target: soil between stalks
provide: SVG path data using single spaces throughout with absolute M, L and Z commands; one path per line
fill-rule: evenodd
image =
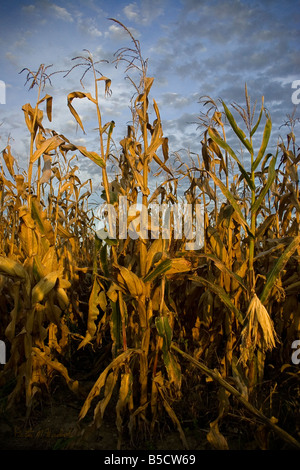
M 50 399 L 48 403 L 42 402 L 36 405 L 28 421 L 26 419 L 24 409 L 21 405 L 16 407 L 9 411 L 2 411 L 0 415 L 0 450 L 118 450 L 118 434 L 115 422 L 114 408 L 108 409 L 103 422 L 99 430 L 92 432 L 88 439 L 78 438 L 74 439 L 73 432 L 77 422 L 82 403 L 71 392 L 63 390 L 57 390 Z M 124 436 L 120 450 L 142 450 L 146 451 L 165 450 L 185 450 L 178 433 L 171 425 L 166 424 L 161 432 L 155 433 L 155 437 L 146 439 L 142 442 L 131 443 L 128 437 Z M 249 433 L 241 431 L 241 422 L 237 423 L 233 417 L 229 426 L 227 424 L 224 434 L 228 442 L 230 450 L 253 450 L 260 448 L 254 437 Z M 206 438 L 209 429 L 204 423 L 202 428 L 198 423 L 187 422 L 182 424 L 190 450 L 213 450 Z M 87 422 L 91 423 L 92 413 Z
M 117 430 L 114 420 L 114 416 L 107 416 L 99 430 L 94 432 L 87 440 L 72 437 L 73 430 L 81 407 L 70 397 L 70 402 L 56 403 L 42 408 L 41 410 L 34 412 L 32 417 L 26 426 L 26 418 L 15 411 L 8 413 L 7 412 L 0 417 L 0 450 L 62 450 L 66 449 L 77 450 L 117 450 L 118 436 Z M 159 438 L 154 441 L 146 440 L 143 445 L 132 445 L 128 438 L 124 437 L 121 450 L 143 450 L 147 451 L 156 450 L 185 450 L 180 440 L 178 433 L 170 429 Z M 203 449 L 207 448 L 207 444 L 205 432 L 200 430 L 187 431 L 187 440 L 191 449 Z

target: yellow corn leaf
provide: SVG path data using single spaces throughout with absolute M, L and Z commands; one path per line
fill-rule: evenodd
M 113 282 L 106 293 L 107 297 L 113 302 L 116 302 L 118 297 L 118 293 L 117 291 L 121 288 L 114 283 Z
M 58 306 L 54 304 L 52 299 L 47 299 L 45 303 L 46 310 L 45 310 L 47 318 L 49 319 L 49 321 L 57 325 L 61 325 L 61 318 L 60 320 L 61 314 L 61 310 Z M 50 294 L 48 295 L 51 295 L 51 291 Z
M 11 286 L 11 295 L 13 299 L 14 303 L 14 307 L 12 311 L 10 313 L 11 320 L 7 327 L 6 326 L 5 335 L 9 340 L 11 342 L 12 342 L 14 337 L 15 337 L 15 330 L 19 308 L 19 303 L 21 299 L 20 296 L 20 284 L 21 283 L 17 282 Z
M 91 151 L 87 151 L 85 147 L 81 146 L 76 146 L 76 147 L 83 155 L 87 157 L 99 166 L 103 168 L 104 166 L 105 168 L 105 162 L 102 157 L 95 152 Z
M 61 349 L 58 343 L 57 338 L 58 329 L 57 325 L 51 322 L 48 328 L 48 330 L 49 346 L 50 350 L 54 349 L 60 353 L 61 353 Z
M 58 270 L 58 266 L 55 249 L 54 246 L 50 246 L 49 248 L 43 256 L 41 261 L 44 268 L 45 268 L 45 272 L 44 277 L 48 272 L 52 272 Z
M 220 432 L 218 426 L 218 418 L 217 420 L 211 423 L 210 424 L 210 430 L 208 434 L 207 435 L 207 439 L 210 444 L 217 450 L 227 450 L 229 449 L 228 444 L 225 438 Z
M 27 228 L 31 229 L 35 229 L 35 224 L 33 219 L 31 216 L 28 206 L 24 205 L 24 206 L 19 207 L 19 216 L 21 217 Z
M 46 353 L 35 347 L 32 347 L 32 352 L 42 359 L 49 367 L 59 372 L 65 379 L 67 384 L 70 389 L 71 390 L 76 393 L 78 392 L 78 381 L 75 381 L 70 378 L 67 370 L 65 366 L 58 361 L 56 360 L 52 360 L 48 357 Z
M 53 229 L 51 223 L 47 217 L 47 212 L 42 210 L 42 206 L 35 200 L 32 200 L 31 207 L 31 212 L 32 218 L 36 223 L 38 227 L 41 234 L 45 236 L 51 245 L 54 245 L 55 240 L 54 239 L 54 234 Z
M 148 251 L 146 261 L 146 273 L 148 273 L 154 263 L 160 260 L 165 248 L 166 241 L 160 238 L 153 241 Z
M 20 175 L 15 175 L 15 179 L 17 190 L 18 196 L 20 196 L 24 194 L 25 188 L 24 180 L 24 176 L 19 174 Z
M 171 262 L 171 266 L 166 273 L 167 277 L 168 276 L 179 273 L 186 272 L 190 271 L 192 266 L 191 262 L 183 258 L 175 258 L 170 260 Z
M 118 369 L 119 371 L 118 367 L 117 369 L 113 371 L 107 376 L 105 384 L 104 395 L 103 399 L 101 399 L 95 408 L 94 413 L 94 421 L 98 429 L 101 426 L 105 410 L 110 400 L 115 386 L 118 378 Z
M 29 131 L 35 136 L 38 128 L 40 128 L 44 133 L 45 131 L 42 125 L 43 113 L 43 111 L 39 109 L 35 110 L 29 103 L 26 103 L 22 108 L 25 117 L 25 121 Z
M 39 183 L 42 184 L 49 182 L 50 179 L 52 174 L 51 163 L 52 159 L 50 155 L 44 154 L 43 156 L 44 162 L 44 166 L 42 171 L 42 175 L 40 179 Z
M 100 292 L 98 299 L 99 301 L 99 305 L 102 310 L 105 311 L 107 306 L 107 301 L 105 292 L 104 290 Z
M 46 100 L 46 109 L 48 120 L 51 121 L 52 119 L 52 103 L 53 99 L 51 95 L 47 94 L 43 97 L 43 98 L 39 100 L 38 104 L 39 104 Z
M 25 278 L 27 275 L 27 273 L 25 269 L 21 264 L 14 260 L 13 259 L 0 256 L 0 271 L 1 273 L 9 275 L 15 277 Z
M 154 380 L 162 399 L 163 405 L 169 416 L 173 422 L 175 426 L 176 426 L 183 444 L 186 449 L 189 449 L 188 443 L 187 443 L 185 435 L 180 423 L 174 411 L 170 405 L 165 397 L 164 390 L 164 386 L 161 385 L 161 380 L 162 378 L 158 375 L 157 375 Z
M 122 374 L 120 387 L 119 394 L 119 398 L 116 407 L 116 422 L 117 428 L 120 434 L 122 433 L 122 421 L 123 423 L 122 415 L 129 400 L 131 395 L 132 374 L 129 372 Z
M 162 149 L 164 158 L 164 162 L 166 162 L 168 160 L 169 156 L 169 150 L 168 137 L 165 137 L 163 140 Z
M 139 353 L 141 351 L 134 349 L 128 349 L 122 353 L 110 362 L 110 363 L 100 375 L 96 382 L 94 384 L 80 412 L 79 416 L 79 420 L 83 419 L 88 411 L 90 407 L 92 401 L 95 397 L 99 395 L 102 389 L 106 382 L 107 375 L 111 369 L 115 370 L 119 368 L 131 355 L 135 353 Z
M 144 80 L 144 88 L 147 95 L 149 94 L 151 88 L 154 81 L 154 77 L 145 77 Z
M 62 138 L 60 136 L 56 135 L 46 140 L 41 144 L 41 145 L 33 154 L 31 158 L 31 163 L 34 163 L 42 154 L 47 153 L 48 153 L 64 142 Z
M 15 160 L 11 153 L 11 149 L 10 145 L 6 145 L 8 146 L 2 151 L 2 154 L 8 170 L 10 174 L 13 178 L 15 177 L 14 168 L 13 169 L 15 161 Z
M 96 326 L 95 322 L 98 317 L 99 313 L 98 305 L 102 304 L 104 307 L 103 298 L 102 294 L 100 298 L 100 293 L 101 287 L 98 282 L 97 278 L 95 277 L 93 284 L 92 290 L 89 299 L 89 307 L 86 336 L 80 344 L 79 343 L 78 350 L 85 346 L 89 342 L 90 342 L 94 335 L 96 331 Z
M 13 259 L 0 256 L 0 273 L 6 275 L 4 274 L 14 277 L 20 278 L 25 281 L 25 286 L 27 294 L 29 295 L 30 291 L 30 280 L 28 274 L 26 270 L 21 264 L 14 260 Z
M 61 272 L 58 271 L 50 273 L 43 278 L 33 287 L 32 292 L 32 303 L 42 302 L 45 297 L 54 287 Z
M 225 264 L 226 264 L 227 260 L 227 252 L 225 247 L 220 237 L 218 230 L 210 226 L 207 229 L 207 234 L 209 238 L 209 241 L 213 251 L 220 260 Z
M 63 288 L 62 287 L 58 287 L 56 290 L 56 294 L 58 301 L 59 307 L 63 310 L 65 310 L 68 306 L 70 302 L 67 294 Z
M 111 80 L 108 78 L 104 76 L 101 77 L 96 80 L 99 81 L 104 80 L 105 82 L 105 95 L 108 96 L 106 95 L 110 96 L 111 94 L 110 85 L 111 87 Z
M 67 100 L 67 104 L 70 110 L 70 111 L 75 118 L 77 122 L 80 126 L 83 132 L 84 132 L 84 128 L 81 120 L 78 114 L 72 105 L 72 102 L 74 98 L 78 98 L 82 99 L 83 98 L 87 98 L 91 101 L 96 104 L 97 103 L 90 93 L 86 93 L 78 91 L 77 92 L 73 92 L 68 95 Z
M 129 291 L 130 294 L 134 297 L 138 297 L 146 293 L 146 290 L 144 282 L 134 273 L 132 272 L 128 269 L 122 266 L 118 266 L 119 273 L 117 277 L 117 278 L 119 285 Z

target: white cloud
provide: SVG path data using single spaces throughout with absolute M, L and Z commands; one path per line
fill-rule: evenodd
M 77 12 L 76 16 L 76 20 L 78 25 L 82 32 L 83 32 L 93 37 L 98 37 L 102 36 L 102 32 L 96 26 L 94 18 L 89 17 L 83 18 L 83 17 L 82 13 Z
M 126 17 L 130 20 L 134 21 L 138 21 L 139 19 L 139 13 L 136 11 L 137 7 L 136 3 L 132 3 L 127 5 L 126 5 L 123 10 L 124 13 Z
M 51 4 L 51 7 L 57 17 L 62 20 L 69 22 L 73 22 L 74 21 L 72 15 L 63 7 L 61 7 L 55 4 Z
M 163 14 L 162 0 L 141 0 L 139 7 L 136 2 L 130 3 L 123 8 L 123 11 L 128 20 L 143 24 L 144 25 L 148 25 L 152 23 L 156 18 Z
M 120 26 L 116 24 L 112 24 L 108 29 L 108 30 L 105 34 L 105 36 L 115 40 L 122 40 L 130 38 L 126 30 Z M 139 38 L 140 34 L 135 28 L 130 28 L 130 31 L 135 38 Z
M 88 30 L 88 34 L 92 35 L 90 36 L 98 37 L 102 36 L 102 32 L 94 26 L 91 26 Z

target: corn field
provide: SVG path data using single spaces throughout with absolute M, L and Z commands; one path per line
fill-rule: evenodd
M 7 359 L 0 369 L 1 420 L 13 429 L 15 418 L 28 430 L 54 397 L 65 397 L 79 408 L 70 436 L 61 444 L 68 448 L 89 448 L 89 440 L 100 434 L 107 419 L 114 422 L 117 449 L 141 448 L 172 431 L 178 436 L 178 448 L 197 448 L 197 442 L 190 443 L 190 436 L 199 436 L 198 448 L 209 449 L 283 449 L 300 448 L 300 368 L 291 361 L 294 341 L 300 339 L 300 243 L 299 152 L 294 131 L 296 122 L 291 118 L 285 142 L 279 138 L 275 153 L 269 150 L 273 122 L 263 99 L 260 106 L 253 105 L 245 86 L 245 105 L 232 105 L 203 95 L 201 102 L 205 111 L 199 115 L 199 154 L 185 158 L 172 154 L 164 132 L 158 105 L 151 94 L 154 78 L 148 76 L 147 61 L 143 58 L 139 42 L 123 24 L 132 45 L 116 51 L 115 66 L 123 66 L 133 89 L 131 107 L 132 119 L 117 153 L 113 144 L 115 123 L 106 121 L 102 111 L 102 100 L 109 96 L 114 86 L 105 74 L 105 63 L 96 62 L 87 50 L 65 74 L 66 82 L 75 67 L 93 75 L 94 89 L 88 92 L 78 84 L 79 91 L 69 91 L 67 105 L 72 117 L 83 131 L 85 126 L 76 110 L 76 100 L 90 100 L 100 141 L 97 149 L 89 149 L 73 144 L 71 136 L 65 137 L 51 128 L 53 97 L 44 91 L 52 76 L 44 64 L 36 72 L 25 68 L 26 83 L 36 96 L 34 104 L 26 103 L 22 108 L 29 137 L 28 168 L 21 173 L 9 142 L 2 151 L 0 185 L 0 338 L 5 342 Z M 150 228 L 161 222 L 161 213 L 155 220 L 151 204 L 156 203 L 172 209 L 184 201 L 190 205 L 194 232 L 196 217 L 201 217 L 204 241 L 199 249 L 187 249 L 188 237 L 175 237 L 173 223 L 167 236 L 151 237 Z M 118 219 L 111 222 L 111 211 L 105 212 L 105 224 L 100 232 L 96 230 L 97 217 L 90 202 L 93 192 L 91 181 L 80 181 L 74 157 L 91 160 L 103 188 L 102 201 L 114 209 Z M 146 211 L 146 237 L 120 236 L 120 196 L 130 205 L 141 204 Z M 141 225 L 140 213 L 127 217 L 127 227 Z M 151 192 L 149 188 L 153 177 L 159 177 L 159 185 Z M 108 236 L 113 223 L 117 228 L 115 237 Z M 242 164 L 241 153 L 249 165 Z

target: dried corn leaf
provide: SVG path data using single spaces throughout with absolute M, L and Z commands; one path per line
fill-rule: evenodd
M 111 91 L 110 89 L 111 83 L 111 79 L 108 78 L 104 76 L 103 76 L 99 78 L 97 78 L 97 82 L 98 81 L 104 80 L 105 82 L 105 95 L 107 96 L 111 95 Z
M 193 276 L 195 277 L 190 277 L 189 279 L 197 284 L 201 284 L 207 287 L 208 288 L 218 296 L 222 302 L 226 305 L 229 310 L 230 311 L 234 313 L 238 321 L 239 321 L 242 325 L 244 320 L 243 316 L 239 310 L 234 304 L 231 299 L 222 287 L 209 281 L 206 279 L 200 276 Z
M 272 269 L 268 275 L 267 280 L 262 293 L 260 297 L 260 301 L 264 304 L 267 300 L 276 281 L 276 280 L 291 256 L 292 256 L 296 249 L 298 249 L 300 245 L 300 234 L 296 237 L 295 237 L 277 261 Z
M 105 162 L 101 156 L 95 152 L 91 151 L 87 151 L 87 150 L 85 147 L 81 146 L 76 146 L 76 147 L 81 153 L 83 155 L 87 157 L 95 163 L 102 168 L 106 167 L 105 166 Z
M 210 444 L 217 450 L 229 450 L 229 449 L 227 441 L 224 436 L 220 433 L 218 425 L 218 420 L 217 420 L 212 423 L 210 423 L 210 430 L 207 435 L 207 439 Z
M 96 406 L 94 412 L 94 421 L 98 429 L 101 425 L 103 420 L 105 410 L 110 400 L 115 386 L 118 378 L 118 374 L 119 368 L 118 368 L 109 373 L 106 379 L 104 392 L 104 396 L 99 402 Z
M 78 114 L 72 105 L 72 102 L 74 98 L 80 98 L 78 99 L 87 98 L 95 104 L 97 104 L 96 100 L 94 99 L 90 93 L 88 93 L 77 91 L 78 92 L 73 92 L 68 95 L 67 100 L 67 104 L 69 108 L 70 111 L 75 118 L 77 122 L 80 126 L 83 132 L 84 132 L 84 128 L 81 120 Z
M 157 239 L 152 242 L 147 254 L 146 263 L 146 273 L 148 273 L 154 263 L 159 261 L 165 249 L 165 247 L 166 241 L 160 238 L 161 239 Z
M 132 396 L 132 383 L 133 379 L 130 371 L 126 371 L 128 372 L 123 373 L 121 377 L 121 382 L 119 392 L 119 396 L 118 401 L 116 405 L 116 425 L 120 436 L 122 432 L 123 417 L 122 416 L 125 411 L 126 407 Z
M 46 100 L 46 108 L 47 116 L 49 121 L 52 121 L 52 105 L 53 99 L 51 95 L 47 94 L 43 97 L 43 98 L 38 101 L 38 105 L 39 104 Z
M 166 274 L 167 276 L 171 276 L 175 274 L 186 272 L 190 272 L 192 265 L 190 261 L 184 258 L 174 258 L 169 261 L 171 261 L 171 265 L 170 269 L 167 270 Z
M 45 140 L 41 145 L 33 154 L 31 158 L 31 163 L 34 163 L 42 154 L 47 153 L 47 154 L 51 151 L 55 149 L 60 145 L 63 143 L 63 139 L 60 136 L 57 135 Z
M 33 287 L 32 292 L 32 303 L 34 304 L 38 302 L 42 302 L 44 299 L 54 287 L 61 273 L 60 271 L 56 271 L 51 273 L 50 273 L 43 278 Z
M 86 345 L 87 343 L 91 341 L 95 333 L 97 328 L 95 322 L 100 314 L 98 307 L 100 303 L 100 299 L 99 294 L 100 296 L 101 287 L 98 282 L 98 280 L 95 276 L 92 289 L 89 299 L 89 305 L 88 318 L 86 335 L 83 341 L 79 344 L 78 349 L 80 349 Z
M 15 160 L 11 153 L 11 149 L 10 145 L 6 145 L 8 146 L 2 151 L 2 154 L 8 170 L 10 174 L 13 178 L 15 178 L 14 167 Z
M 161 396 L 163 405 L 166 411 L 176 427 L 179 433 L 181 440 L 183 444 L 186 449 L 190 449 L 189 448 L 184 432 L 178 419 L 174 411 L 170 405 L 165 397 L 164 389 L 164 385 L 163 378 L 159 375 L 157 375 L 154 380 L 155 383 Z
M 10 258 L 0 256 L 0 273 L 6 275 L 18 278 L 20 278 L 25 281 L 25 286 L 28 297 L 29 296 L 31 288 L 30 279 L 28 274 L 25 268 L 21 264 L 14 260 Z
M 11 310 L 10 314 L 11 320 L 5 330 L 5 336 L 10 340 L 8 341 L 12 342 L 15 336 L 15 330 L 18 319 L 20 306 L 21 306 L 20 287 L 20 282 L 15 282 L 11 288 L 11 295 L 13 299 L 14 303 L 14 306 L 13 310 Z
M 46 353 L 35 347 L 32 347 L 32 352 L 42 359 L 49 367 L 59 372 L 65 379 L 67 384 L 71 391 L 75 392 L 76 394 L 78 391 L 78 381 L 75 381 L 70 378 L 67 370 L 65 366 L 58 361 L 56 360 L 52 360 L 48 357 Z
M 38 128 L 39 128 L 44 132 L 46 131 L 45 130 L 42 125 L 43 113 L 43 111 L 39 109 L 36 110 L 28 103 L 22 107 L 22 109 L 24 113 L 25 121 L 28 128 L 28 129 L 33 136 L 35 136 Z
M 139 353 L 141 351 L 134 349 L 128 349 L 122 353 L 110 362 L 110 363 L 101 374 L 93 386 L 80 412 L 79 416 L 79 420 L 82 420 L 85 416 L 89 409 L 92 401 L 95 397 L 99 395 L 102 389 L 106 382 L 107 376 L 111 369 L 116 370 L 129 359 L 132 354 Z
M 134 273 L 128 269 L 122 266 L 118 265 L 117 268 L 119 270 L 119 274 L 117 275 L 117 279 L 118 283 L 123 289 L 128 290 L 130 294 L 134 297 L 139 297 L 146 294 L 146 288 L 144 282 Z

